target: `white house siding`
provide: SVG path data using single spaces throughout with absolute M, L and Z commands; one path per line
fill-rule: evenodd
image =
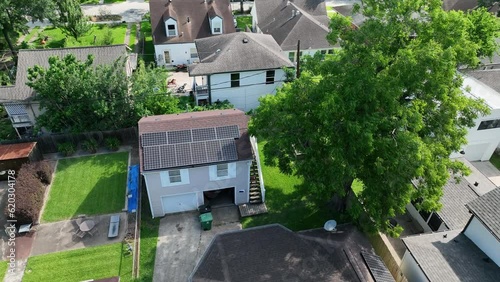
M 275 77 L 274 81 L 279 81 L 272 84 L 266 84 L 266 70 L 240 72 L 240 87 L 231 87 L 231 73 L 217 74 L 210 75 L 210 80 L 211 102 L 213 103 L 218 100 L 222 101 L 226 100 L 230 101 L 235 107 L 244 111 L 248 111 L 257 107 L 258 107 L 259 103 L 258 99 L 262 96 L 269 94 L 275 94 L 277 89 L 282 85 L 286 77 L 285 72 L 281 69 L 275 69 Z
M 181 64 L 190 64 L 199 60 L 197 59 L 191 59 L 191 48 L 196 48 L 194 43 L 180 43 L 178 44 L 161 44 L 155 45 L 155 56 L 157 65 L 161 66 L 165 66 Z M 170 58 L 170 62 L 165 63 L 164 52 L 169 50 Z
M 424 282 L 429 281 L 411 254 L 407 251 L 406 251 L 403 257 L 401 265 L 401 269 L 404 275 L 407 279 L 408 281 L 413 282 Z
M 317 52 L 324 51 L 328 52 L 329 50 L 333 50 L 333 48 L 329 49 L 313 49 L 301 50 L 302 54 L 302 57 L 306 55 L 315 56 L 313 55 Z M 295 62 L 297 57 L 296 50 L 291 50 L 289 51 L 283 51 L 283 55 L 284 54 L 288 57 L 286 58 L 290 58 L 291 54 L 292 53 L 293 53 L 294 59 L 290 61 Z
M 471 221 L 464 233 L 467 237 L 473 241 L 485 254 L 499 266 L 500 266 L 500 243 L 487 229 L 475 216 Z
M 164 216 L 162 201 L 162 197 L 166 196 L 181 195 L 185 194 L 196 193 L 197 203 L 188 203 L 193 207 L 204 204 L 203 192 L 234 187 L 235 189 L 235 205 L 249 202 L 249 177 L 251 160 L 235 162 L 236 177 L 222 180 L 210 181 L 210 166 L 188 168 L 189 180 L 189 184 L 179 185 L 173 185 L 162 188 L 160 171 L 150 172 L 143 172 L 145 180 L 152 213 L 154 217 Z
M 422 217 L 412 203 L 408 203 L 410 204 L 407 204 L 406 209 L 413 219 L 415 219 L 422 228 L 423 228 L 424 232 L 432 232 L 431 228 L 429 227 L 427 223 Z

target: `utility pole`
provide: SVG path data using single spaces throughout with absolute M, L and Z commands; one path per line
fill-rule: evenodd
M 296 70 L 296 78 L 300 78 L 300 40 L 298 40 L 297 47 L 297 56 L 296 63 L 297 61 Z

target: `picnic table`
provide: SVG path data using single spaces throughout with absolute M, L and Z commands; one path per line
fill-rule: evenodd
M 93 229 L 95 225 L 95 222 L 92 220 L 87 220 L 83 222 L 82 222 L 79 227 L 81 231 L 87 232 Z

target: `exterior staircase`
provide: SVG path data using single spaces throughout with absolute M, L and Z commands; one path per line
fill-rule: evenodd
M 249 203 L 252 204 L 258 204 L 262 203 L 262 195 L 261 186 L 259 175 L 257 163 L 254 157 L 250 169 L 250 185 L 249 196 L 250 194 Z

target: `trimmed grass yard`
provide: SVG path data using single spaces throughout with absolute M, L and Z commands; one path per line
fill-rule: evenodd
M 8 266 L 8 262 L 6 261 L 0 261 L 0 281 L 4 281 L 4 278 L 6 274 Z
M 147 193 L 144 187 L 141 193 L 141 212 L 140 257 L 139 281 L 149 282 L 153 280 L 155 260 L 160 220 L 159 218 L 152 219 Z
M 102 24 L 93 24 L 89 32 L 77 41 L 73 38 L 65 35 L 61 29 L 53 27 L 48 27 L 39 33 L 38 37 L 31 43 L 34 48 L 59 48 L 66 47 L 89 46 L 100 46 L 104 45 L 104 39 L 109 32 L 107 31 L 111 31 L 112 44 L 124 44 L 125 35 L 127 28 L 127 23 L 123 24 L 114 25 Z M 41 44 L 42 39 L 47 36 L 48 38 L 45 45 Z M 94 35 L 96 38 L 96 42 L 94 45 Z
M 23 282 L 39 281 L 64 282 L 81 281 L 86 280 L 107 278 L 115 276 L 120 276 L 121 281 L 132 281 L 132 255 L 122 255 L 122 249 L 124 252 L 127 248 L 120 243 L 116 243 L 102 246 L 75 250 L 30 257 L 28 260 L 25 273 L 23 278 Z
M 42 222 L 52 222 L 72 218 L 80 214 L 92 215 L 113 213 L 121 211 L 124 206 L 126 189 L 126 183 L 128 163 L 128 152 L 122 152 L 120 153 L 104 154 L 74 158 L 61 159 L 58 163 L 55 176 L 42 217 Z
M 137 27 L 136 23 L 132 23 L 131 28 L 129 40 L 129 46 L 132 50 L 132 52 L 135 52 L 135 48 L 136 44 L 135 43 L 137 32 Z
M 303 179 L 293 176 L 282 174 L 277 167 L 269 167 L 264 164 L 264 156 L 261 150 L 266 142 L 259 142 L 258 146 L 266 192 L 266 205 L 269 213 L 256 216 L 243 218 L 241 220 L 243 228 L 251 227 L 274 223 L 279 223 L 295 231 L 322 227 L 327 220 L 332 219 L 340 221 L 340 217 L 328 208 L 326 203 L 320 207 L 308 198 L 308 195 L 303 190 L 295 189 L 295 186 L 304 184 Z
M 152 40 L 152 36 L 151 25 L 150 21 L 142 21 L 141 24 L 141 32 L 142 36 L 144 39 L 144 49 L 142 50 L 143 58 L 143 59 L 146 63 L 147 64 L 156 60 L 154 60 L 155 54 L 154 45 Z M 142 42 L 138 43 L 142 45 Z
M 243 31 L 245 31 L 246 27 L 247 26 L 252 27 L 252 17 L 250 16 L 238 16 L 237 18 L 236 16 L 237 26 L 237 27 Z
M 500 170 L 500 155 L 496 154 L 498 153 L 493 153 L 493 154 L 490 159 L 490 161 L 496 168 Z

